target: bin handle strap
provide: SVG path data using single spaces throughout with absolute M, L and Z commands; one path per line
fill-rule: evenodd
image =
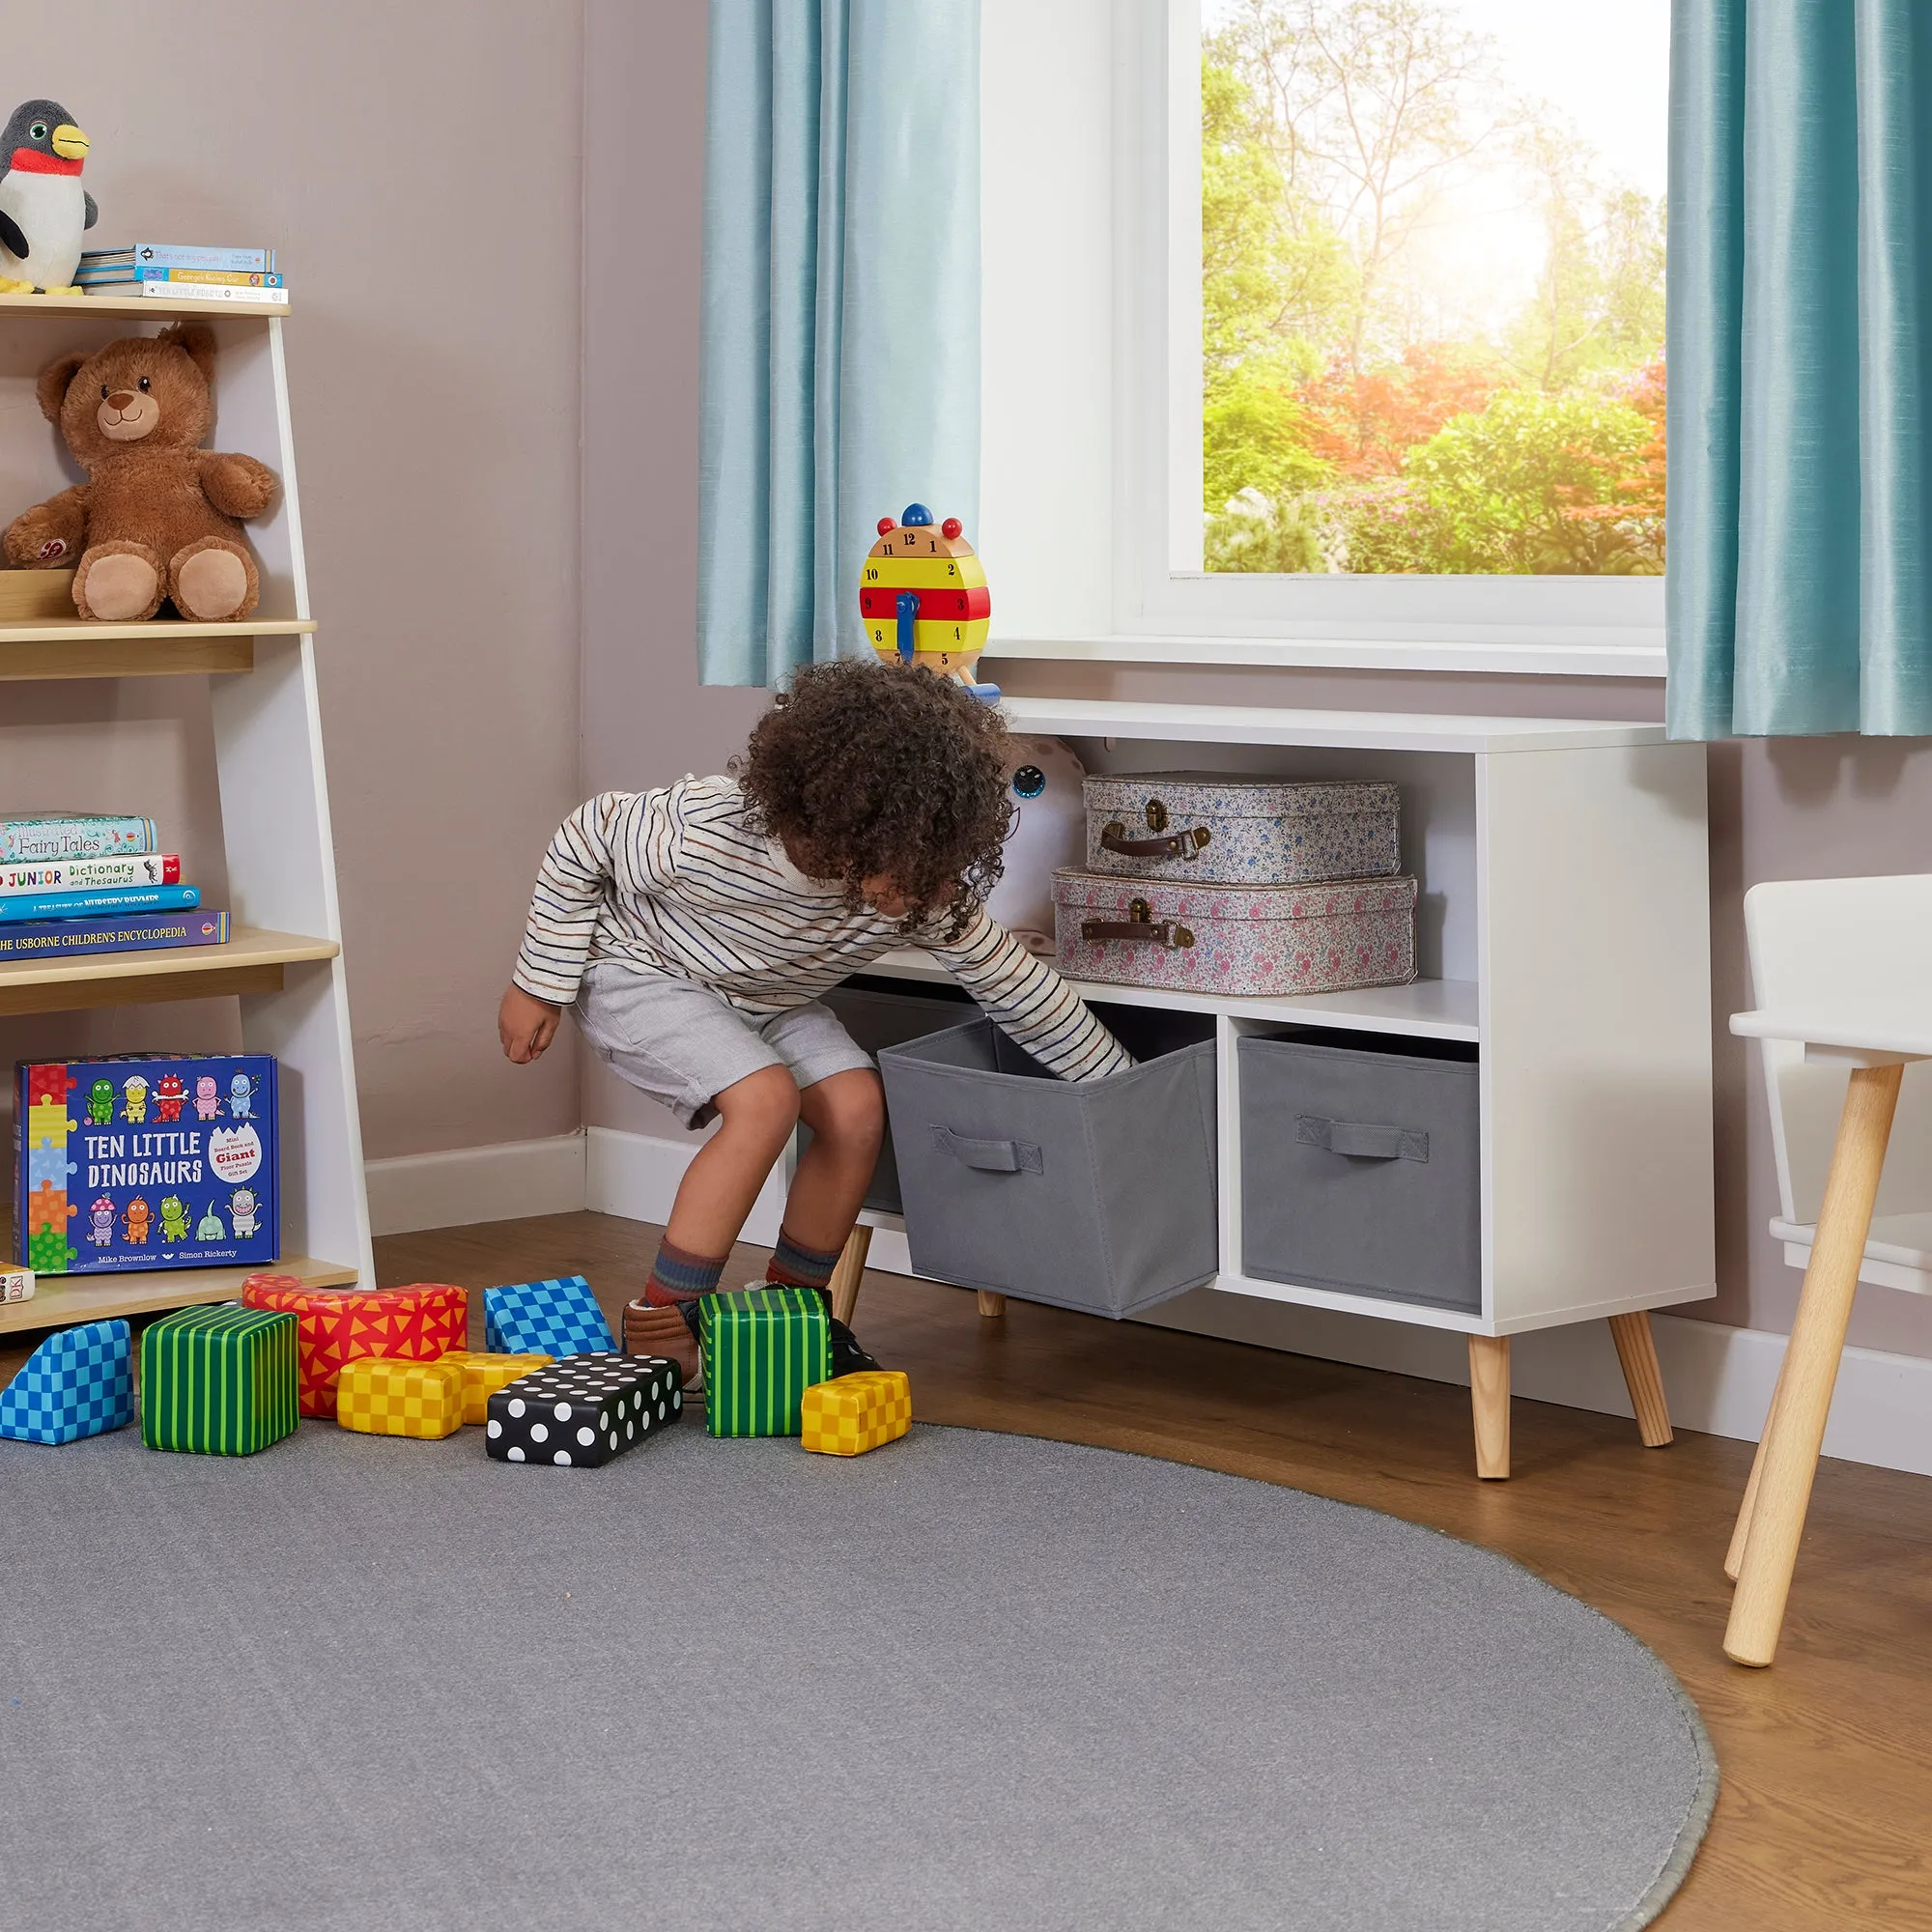
M 1429 1159 L 1429 1134 L 1424 1130 L 1409 1129 L 1391 1124 L 1341 1121 L 1318 1117 L 1296 1116 L 1295 1136 L 1298 1143 L 1318 1147 L 1337 1154 L 1383 1160 L 1400 1158 L 1425 1162 Z
M 1162 837 L 1128 838 L 1123 824 L 1116 822 L 1106 825 L 1098 840 L 1103 850 L 1122 856 L 1148 859 L 1191 860 L 1210 842 L 1211 835 L 1208 827 L 1195 827 Z
M 959 1135 L 942 1124 L 932 1124 L 929 1128 L 935 1148 L 969 1167 L 989 1172 L 1043 1174 L 1043 1151 L 1038 1145 L 1016 1140 L 977 1139 Z

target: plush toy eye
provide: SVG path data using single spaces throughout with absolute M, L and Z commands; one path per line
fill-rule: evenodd
M 138 380 L 138 388 L 144 393 L 150 392 L 152 387 L 151 379 L 144 376 Z
M 1025 800 L 1040 796 L 1045 787 L 1046 781 L 1043 773 L 1037 766 L 1027 765 L 1019 768 L 1012 774 L 1011 788 L 1015 794 Z
M 43 121 L 37 121 L 30 125 L 29 134 L 32 139 L 38 141 L 43 140 L 47 137 L 49 129 L 47 124 Z
M 104 401 L 109 394 L 109 389 L 107 384 L 103 384 L 100 387 L 100 396 Z

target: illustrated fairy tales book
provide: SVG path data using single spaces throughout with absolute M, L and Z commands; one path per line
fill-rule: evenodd
M 866 639 L 882 659 L 906 663 L 951 677 L 990 701 L 999 698 L 997 687 L 978 683 L 974 670 L 988 635 L 991 598 L 981 563 L 954 516 L 937 524 L 924 504 L 908 504 L 900 519 L 881 518 L 877 537 L 862 566 L 860 605 Z
M 130 1055 L 64 1063 L 20 1063 L 15 1066 L 15 1258 L 38 1272 L 52 1274 L 262 1264 L 279 1256 L 279 1151 L 276 1063 L 270 1056 Z

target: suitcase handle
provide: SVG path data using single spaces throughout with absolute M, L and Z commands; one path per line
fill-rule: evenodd
M 1195 827 L 1171 836 L 1140 838 L 1127 838 L 1124 825 L 1113 821 L 1102 830 L 1099 841 L 1101 848 L 1111 853 L 1134 858 L 1189 860 L 1211 841 L 1211 833 L 1208 827 Z
M 1158 946 L 1165 950 L 1190 949 L 1196 941 L 1192 930 L 1173 921 L 1131 920 L 1122 922 L 1086 921 L 1081 925 L 1081 941 L 1089 944 L 1112 940 Z
M 1318 1147 L 1340 1155 L 1383 1160 L 1403 1158 L 1426 1163 L 1429 1158 L 1429 1134 L 1424 1130 L 1407 1129 L 1392 1124 L 1349 1122 L 1298 1115 L 1295 1121 L 1295 1137 L 1298 1143 Z
M 929 1131 L 936 1149 L 977 1171 L 1043 1174 L 1043 1155 L 1039 1145 L 1014 1140 L 978 1139 L 959 1135 L 942 1124 L 930 1124 Z

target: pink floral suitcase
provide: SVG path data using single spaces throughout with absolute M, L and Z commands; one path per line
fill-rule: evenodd
M 1415 878 L 1408 876 L 1257 887 L 1208 884 L 1192 886 L 1063 869 L 1054 874 L 1059 969 L 1075 980 L 1238 995 L 1307 994 L 1409 982 L 1415 978 Z

